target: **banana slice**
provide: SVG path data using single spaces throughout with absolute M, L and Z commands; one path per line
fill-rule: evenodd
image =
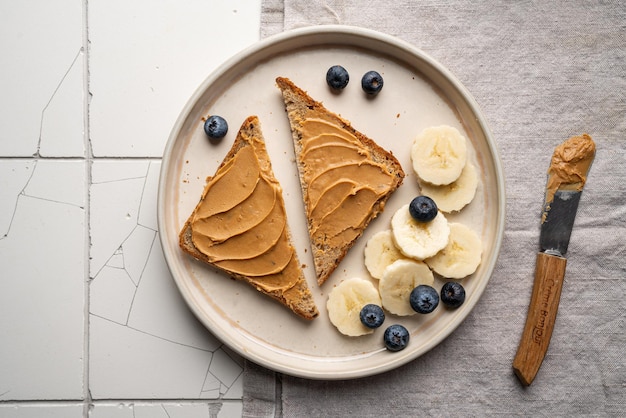
M 447 245 L 450 232 L 447 220 L 441 211 L 431 222 L 418 222 L 409 214 L 409 204 L 402 206 L 392 217 L 391 222 L 392 237 L 397 247 L 405 256 L 419 260 L 421 260 L 435 255 Z
M 394 243 L 391 230 L 384 230 L 377 233 L 370 238 L 367 243 L 364 250 L 364 255 L 365 265 L 371 276 L 376 279 L 380 279 L 381 278 L 386 267 L 397 260 L 405 257 L 397 248 Z
M 367 304 L 376 304 L 381 306 L 381 300 L 377 289 L 370 281 L 359 278 L 352 278 L 342 282 L 330 292 L 327 302 L 327 308 L 331 323 L 343 334 L 349 336 L 359 336 L 373 333 L 373 329 L 368 328 L 361 323 L 360 318 L 360 312 L 363 306 Z
M 441 211 L 449 213 L 450 212 L 459 211 L 474 199 L 478 183 L 478 177 L 476 169 L 473 164 L 467 162 L 458 179 L 450 184 L 437 186 L 431 184 L 424 181 L 420 182 L 421 190 L 422 194 L 428 196 L 434 200 Z
M 448 244 L 444 249 L 434 256 L 425 260 L 429 267 L 438 274 L 446 278 L 455 279 L 461 279 L 475 272 L 481 261 L 482 253 L 482 243 L 477 233 L 465 225 L 458 223 L 449 223 L 450 231 L 450 236 Z
M 381 297 L 383 307 L 391 313 L 401 316 L 406 316 L 415 314 L 416 312 L 411 306 L 409 301 L 412 290 L 419 285 L 423 284 L 432 286 L 434 282 L 434 277 L 432 272 L 424 262 L 420 261 L 405 259 L 400 259 L 391 264 L 385 269 L 384 273 L 379 282 L 379 290 Z
M 449 184 L 458 179 L 467 161 L 467 151 L 466 138 L 455 128 L 445 125 L 425 129 L 415 138 L 411 150 L 411 156 L 413 167 L 419 178 L 434 185 L 444 185 Z

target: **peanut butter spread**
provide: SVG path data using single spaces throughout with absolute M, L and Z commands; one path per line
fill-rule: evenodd
M 587 134 L 572 137 L 557 147 L 554 152 L 548 172 L 548 180 L 546 188 L 546 205 L 548 205 L 553 201 L 554 195 L 558 190 L 564 190 L 581 191 L 586 181 L 587 174 L 595 156 L 595 144 L 591 137 Z
M 357 237 L 366 223 L 376 202 L 391 189 L 395 177 L 386 170 L 385 166 L 376 162 L 371 158 L 370 151 L 351 133 L 339 126 L 336 122 L 309 114 L 306 119 L 301 121 L 302 129 L 301 152 L 299 156 L 303 170 L 302 175 L 308 187 L 306 206 L 310 229 L 316 237 L 323 237 L 325 243 L 336 246 L 351 241 Z
M 266 291 L 289 290 L 295 285 L 299 277 L 299 268 L 294 249 L 289 241 L 285 208 L 280 185 L 274 177 L 268 174 L 269 162 L 258 155 L 265 156 L 264 144 L 254 138 L 249 138 L 250 145 L 240 148 L 231 160 L 220 167 L 215 175 L 208 180 L 200 204 L 191 220 L 192 240 L 197 249 L 207 256 L 212 263 L 225 270 L 237 274 L 247 276 Z M 256 151 L 263 146 L 263 152 Z

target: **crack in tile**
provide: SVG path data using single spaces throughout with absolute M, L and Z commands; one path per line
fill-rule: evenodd
M 135 286 L 135 290 L 128 310 L 128 314 L 126 320 L 126 325 L 129 322 L 131 314 L 132 314 L 135 300 L 135 298 L 139 289 L 140 283 L 147 265 L 148 265 L 149 258 L 147 256 L 144 264 L 138 281 Z M 156 237 L 156 232 L 150 245 L 150 247 L 147 253 L 150 254 L 152 251 Z M 130 277 L 130 273 L 126 270 L 126 266 L 124 269 Z M 131 279 L 132 282 L 132 276 Z
M 214 353 L 214 351 L 204 349 L 177 341 L 160 336 L 143 330 L 126 324 L 121 324 L 118 322 L 104 316 L 90 312 L 90 316 L 96 317 L 108 322 L 122 326 L 130 330 L 135 331 L 148 336 L 180 346 L 208 353 Z M 215 350 L 216 352 L 219 348 Z
M 95 181 L 91 180 L 91 186 L 108 184 L 121 183 L 136 180 L 143 180 L 137 206 L 131 209 L 126 215 L 126 219 L 132 218 L 132 209 L 136 209 L 136 216 L 135 225 L 122 240 L 121 244 L 117 247 L 117 251 L 123 250 L 122 247 L 127 240 L 132 237 L 138 227 L 142 227 L 151 230 L 156 234 L 159 231 L 147 225 L 143 225 L 140 221 L 140 214 L 146 187 L 148 180 L 148 176 L 152 162 L 147 163 L 144 175 L 135 175 L 127 177 L 110 179 L 111 180 Z M 114 252 L 101 266 L 94 274 L 93 272 L 89 275 L 93 278 L 97 277 L 100 273 L 110 262 L 112 258 L 116 256 Z
M 146 171 L 144 178 L 144 184 L 142 188 L 141 195 L 139 201 L 139 205 L 137 213 L 137 221 L 138 225 L 146 226 L 141 224 L 139 220 L 141 215 L 141 208 L 142 210 L 143 201 L 146 189 L 146 185 L 148 181 L 148 175 L 149 175 L 152 164 L 152 162 L 149 162 Z
M 125 268 L 125 263 L 123 249 L 121 245 L 107 261 L 106 264 L 107 267 L 117 269 L 124 270 Z
M 139 220 L 149 174 L 152 162 L 148 162 L 144 176 L 136 176 L 118 179 L 109 180 L 97 182 L 92 181 L 91 185 L 106 184 L 134 180 L 143 179 L 143 184 L 140 195 L 139 202 L 137 209 L 137 216 L 136 225 L 122 241 L 115 252 L 108 258 L 104 264 L 93 277 L 95 279 L 105 266 L 110 266 L 110 261 L 117 255 L 121 255 L 124 260 L 124 255 L 123 246 L 133 235 L 139 226 L 150 230 L 155 233 L 155 237 L 158 232 L 157 230 L 148 226 L 141 224 Z M 147 265 L 148 259 L 146 259 L 141 272 L 140 278 Z M 135 282 L 129 272 L 127 271 L 136 287 L 139 285 L 139 281 Z M 154 239 L 153 237 L 148 254 L 149 254 L 154 244 Z M 126 264 L 124 261 L 124 268 L 126 271 Z M 128 213 L 127 217 L 131 215 Z
M 146 176 L 136 176 L 132 177 L 128 177 L 110 180 L 98 181 L 92 181 L 91 184 L 94 185 L 106 184 L 120 182 L 131 180 L 146 179 Z M 143 190 L 142 192 L 142 197 L 143 195 Z
M 20 201 L 24 198 L 28 198 L 68 206 L 77 208 L 81 210 L 86 210 L 85 206 L 74 203 L 38 196 L 34 194 L 27 193 L 27 190 L 36 173 L 38 164 L 40 160 L 32 160 L 32 164 L 29 168 L 31 172 L 24 185 L 17 194 L 7 229 L 0 238 L 0 240 L 4 239 L 8 237 L 13 226 L 14 219 L 15 219 Z
M 37 144 L 36 151 L 32 156 L 41 157 L 40 153 L 42 142 L 43 134 L 43 130 L 45 115 L 49 107 L 53 101 L 56 95 L 67 78 L 72 69 L 84 51 L 84 48 L 81 46 L 76 54 L 73 59 L 71 63 L 63 75 L 60 81 L 55 88 L 46 104 L 42 110 L 40 119 L 39 128 L 39 135 Z
M 82 210 L 86 209 L 85 208 L 84 206 L 78 205 L 72 203 L 60 201 L 52 199 L 44 198 L 31 195 L 24 193 L 23 192 L 23 196 L 26 197 L 43 201 L 60 204 L 62 205 L 66 205 L 78 208 Z
M 133 288 L 133 292 L 129 306 L 125 316 L 125 321 L 121 322 L 95 314 L 90 309 L 90 313 L 123 326 L 128 326 L 129 321 L 133 311 L 134 302 L 136 297 L 143 274 L 149 262 L 149 255 L 151 252 L 157 237 L 157 231 L 152 231 L 153 235 L 148 249 L 146 255 L 138 280 L 135 280 L 128 268 L 124 251 L 124 246 L 134 235 L 140 227 L 150 230 L 151 229 L 138 225 L 137 225 L 125 238 L 114 253 L 109 258 L 90 282 L 90 283 L 98 279 L 98 277 L 105 268 L 112 268 L 118 270 L 124 271 L 125 275 L 132 284 Z M 120 265 L 111 261 L 116 260 L 121 257 L 121 265 Z
M 134 233 L 139 225 L 136 225 L 128 234 L 122 241 L 122 242 L 111 256 L 107 259 L 99 270 L 92 276 L 90 280 L 95 280 L 100 273 L 107 267 L 120 268 L 116 265 L 111 265 L 110 262 L 116 257 L 121 255 L 124 260 L 123 247 L 124 243 L 128 241 L 130 237 L 132 237 Z M 124 262 L 124 267 L 121 267 L 128 273 Z M 156 232 L 158 231 L 153 231 Z
M 15 200 L 15 204 L 13 209 L 7 229 L 4 234 L 0 237 L 0 241 L 8 237 L 10 233 L 16 214 L 19 203 L 21 197 L 26 196 L 25 191 L 27 188 L 35 173 L 35 171 L 37 164 L 37 160 L 33 161 L 32 170 L 29 176 L 24 185 L 18 194 Z
M 211 373 L 211 366 L 213 359 L 212 357 L 211 360 L 207 365 L 206 371 L 202 386 L 199 393 L 199 397 L 201 398 L 203 393 L 209 393 L 214 391 L 217 389 L 217 390 L 221 397 L 225 393 L 223 393 L 218 389 L 220 388 L 213 389 L 214 388 L 208 389 L 206 389 L 209 382 L 209 377 L 211 377 L 215 378 L 216 382 L 219 382 L 221 387 L 221 383 L 218 378 Z
M 205 390 L 206 384 L 210 376 L 214 378 L 219 384 L 217 390 L 219 393 L 219 398 L 222 398 L 231 388 L 243 373 L 243 368 L 239 367 L 239 372 L 234 376 L 227 376 L 223 375 L 224 378 L 230 378 L 230 383 L 225 382 L 220 376 L 221 374 L 219 368 L 220 365 L 216 362 L 223 359 L 218 358 L 220 353 L 226 356 L 226 358 L 234 363 L 238 362 L 230 355 L 228 351 L 223 349 L 225 347 L 221 346 L 214 352 L 209 364 L 203 385 L 200 393 L 207 393 L 213 391 L 208 389 Z

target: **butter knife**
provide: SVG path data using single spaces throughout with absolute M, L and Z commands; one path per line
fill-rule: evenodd
M 584 134 L 569 139 L 555 148 L 550 165 L 541 222 L 540 237 L 540 251 L 537 255 L 533 288 L 524 329 L 513 363 L 513 370 L 523 385 L 529 386 L 535 378 L 547 351 L 555 324 L 566 267 L 566 254 L 580 198 L 587 176 L 595 155 L 595 144 L 589 135 Z

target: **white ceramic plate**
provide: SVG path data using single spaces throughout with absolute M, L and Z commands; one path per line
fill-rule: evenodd
M 163 157 L 158 203 L 159 230 L 166 260 L 182 295 L 193 311 L 209 330 L 238 353 L 256 363 L 283 373 L 315 379 L 344 379 L 372 375 L 398 367 L 418 357 L 438 344 L 460 324 L 476 304 L 489 280 L 498 255 L 504 228 L 504 191 L 502 170 L 494 143 L 484 119 L 472 97 L 452 74 L 431 58 L 411 45 L 384 34 L 358 28 L 341 26 L 318 26 L 286 32 L 262 41 L 232 58 L 206 79 L 186 105 L 173 129 Z M 431 315 L 400 318 L 388 314 L 385 325 L 369 336 L 354 338 L 342 336 L 329 322 L 325 306 L 329 290 L 343 280 L 357 276 L 369 278 L 363 263 L 363 247 L 372 233 L 388 228 L 392 213 L 419 193 L 409 156 L 411 141 L 423 128 L 441 124 L 452 125 L 463 131 L 471 142 L 470 158 L 479 170 L 481 181 L 475 200 L 460 213 L 448 218 L 468 224 L 481 235 L 484 246 L 483 260 L 477 272 L 463 281 L 468 296 L 463 306 L 453 312 L 440 307 Z M 241 123 L 249 114 L 259 117 L 275 173 L 283 187 L 290 226 L 298 253 L 321 315 L 312 322 L 301 320 L 281 305 L 262 295 L 245 283 L 237 282 L 184 254 L 178 247 L 178 233 L 198 201 L 207 177 L 213 174 L 232 144 Z M 329 109 L 351 121 L 353 126 L 396 155 L 407 174 L 404 183 L 388 202 L 385 211 L 371 224 L 328 281 L 320 289 L 315 280 L 290 131 L 280 92 L 274 83 L 277 76 L 288 77 Z M 382 336 L 385 327 L 393 323 L 403 323 L 411 333 L 411 342 L 405 350 L 393 353 L 385 350 Z M 210 143 L 203 132 L 203 116 L 217 113 L 229 121 L 229 134 L 218 144 Z M 350 71 L 350 83 L 341 94 L 333 94 L 325 83 L 326 69 L 338 63 Z M 367 99 L 360 86 L 361 76 L 368 70 L 377 70 L 384 77 L 384 86 L 377 98 Z M 444 281 L 437 280 L 435 286 L 439 289 Z

